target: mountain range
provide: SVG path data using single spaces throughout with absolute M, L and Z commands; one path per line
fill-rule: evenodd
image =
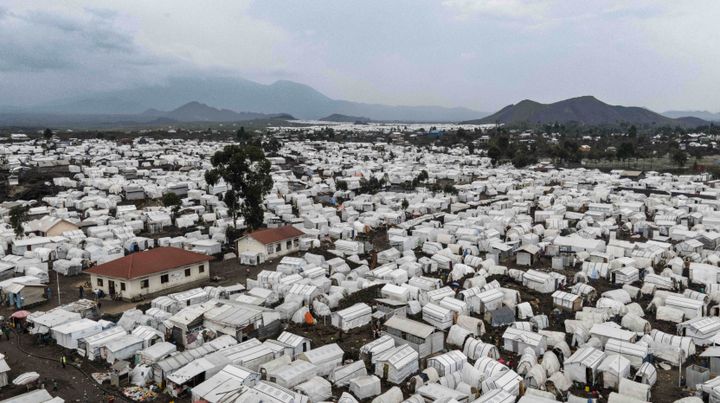
M 219 109 L 196 101 L 192 101 L 173 110 L 165 112 L 153 108 L 145 111 L 141 114 L 144 117 L 155 119 L 164 119 L 177 122 L 234 122 L 263 119 L 276 119 L 295 120 L 293 116 L 286 114 L 268 114 L 248 112 L 237 112 L 227 109 Z
M 370 118 L 357 116 L 351 116 L 340 114 L 333 114 L 319 119 L 320 121 L 331 122 L 355 123 L 368 123 L 372 120 Z
M 641 107 L 631 107 L 612 105 L 603 102 L 592 96 L 581 96 L 583 97 L 572 98 L 549 104 L 545 104 L 530 100 L 524 100 L 516 104 L 510 105 L 491 115 L 478 119 L 463 122 L 463 123 L 476 124 L 502 123 L 508 125 L 526 124 L 530 125 L 562 123 L 562 124 L 573 123 L 584 125 L 613 125 L 626 124 L 666 126 L 664 125 L 692 127 L 708 123 L 702 119 L 691 117 L 670 118 Z
M 224 110 L 266 114 L 286 113 L 300 119 L 317 119 L 334 114 L 353 116 L 365 116 L 373 120 L 386 121 L 450 122 L 471 119 L 486 114 L 465 108 L 451 108 L 436 106 L 394 106 L 346 101 L 333 99 L 304 84 L 283 80 L 267 85 L 244 79 L 219 77 L 177 77 L 160 84 L 125 89 L 54 101 L 22 110 L 26 113 L 40 113 L 86 115 L 130 115 L 141 114 L 148 110 L 160 110 L 169 111 L 191 102 L 206 104 Z
M 714 113 L 707 111 L 667 111 L 662 113 L 662 115 L 668 117 L 673 118 L 690 117 L 694 117 L 708 121 L 712 122 L 716 122 L 720 121 L 720 113 Z
M 436 106 L 396 106 L 364 103 L 333 99 L 304 84 L 283 80 L 267 85 L 244 79 L 223 77 L 193 77 L 174 77 L 162 83 L 91 94 L 79 97 L 51 101 L 31 107 L 0 107 L 0 126 L 71 126 L 76 124 L 90 126 L 169 124 L 180 122 L 236 122 L 252 120 L 286 120 L 299 119 L 344 122 L 390 121 L 407 122 L 443 122 L 525 124 L 575 123 L 585 125 L 616 125 L 620 124 L 688 126 L 706 125 L 708 121 L 720 120 L 720 115 L 707 112 L 686 112 L 670 111 L 662 115 L 644 108 L 609 105 L 591 96 L 578 97 L 548 104 L 527 100 L 506 107 L 491 115 L 465 108 L 451 108 Z

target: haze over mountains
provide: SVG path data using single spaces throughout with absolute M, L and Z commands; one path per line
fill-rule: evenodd
M 510 105 L 491 115 L 466 108 L 451 108 L 436 106 L 393 106 L 332 99 L 309 86 L 289 81 L 278 81 L 267 85 L 244 79 L 216 77 L 182 77 L 170 79 L 166 83 L 92 94 L 82 97 L 54 101 L 28 108 L 10 107 L 0 108 L 0 125 L 71 125 L 75 123 L 88 125 L 137 124 L 168 124 L 179 122 L 237 122 L 261 119 L 308 119 L 341 122 L 393 121 L 410 122 L 460 122 L 477 124 L 500 123 L 511 125 L 524 124 L 531 125 L 575 122 L 584 125 L 610 125 L 625 124 L 692 127 L 720 119 L 720 115 L 707 112 L 667 112 L 663 115 L 644 108 L 609 105 L 591 96 L 584 96 L 547 104 L 526 100 Z
M 531 125 L 561 123 L 575 123 L 583 125 L 617 125 L 622 123 L 639 125 L 676 126 L 695 126 L 705 124 L 704 120 L 693 117 L 670 118 L 641 107 L 631 107 L 612 105 L 603 102 L 592 96 L 583 96 L 548 104 L 544 104 L 530 100 L 524 100 L 516 104 L 510 105 L 493 114 L 485 117 L 464 122 L 477 124 L 500 123 L 511 125 L 526 124 Z
M 466 108 L 451 108 L 435 106 L 393 106 L 363 103 L 332 99 L 306 85 L 290 81 L 280 81 L 267 85 L 248 80 L 232 78 L 209 78 L 184 77 L 171 79 L 161 84 L 95 94 L 84 97 L 51 102 L 40 106 L 24 110 L 24 112 L 43 113 L 89 114 L 104 115 L 116 114 L 127 115 L 140 114 L 149 109 L 168 111 L 191 102 L 197 102 L 217 108 L 243 113 L 247 112 L 267 114 L 276 114 L 285 113 L 301 119 L 317 119 L 334 114 L 341 114 L 351 116 L 366 116 L 374 120 L 394 121 L 457 121 L 471 119 L 486 114 Z
M 661 114 L 670 118 L 693 117 L 699 118 L 707 121 L 716 122 L 720 121 L 720 113 L 714 113 L 707 111 L 666 111 Z

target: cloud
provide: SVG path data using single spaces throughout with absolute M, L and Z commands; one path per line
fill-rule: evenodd
M 41 97 L 65 97 L 89 91 L 99 91 L 159 81 L 182 74 L 232 75 L 258 79 L 292 76 L 291 68 L 304 52 L 282 29 L 249 15 L 247 1 L 216 1 L 211 7 L 203 2 L 185 0 L 123 1 L 102 0 L 59 4 L 48 1 L 29 2 L 10 0 L 9 6 L 0 10 L 0 75 L 0 92 L 15 91 L 17 101 L 32 102 L 39 100 L 29 91 L 18 91 L 18 81 L 46 84 L 47 89 Z
M 571 95 L 593 94 L 614 103 L 643 105 L 658 109 L 683 107 L 718 109 L 716 95 L 720 90 L 720 48 L 708 45 L 717 34 L 711 15 L 720 15 L 720 2 L 705 0 L 693 2 L 601 0 L 595 1 L 527 0 L 400 0 L 393 2 L 369 0 L 360 7 L 350 7 L 332 0 L 275 1 L 218 0 L 208 3 L 195 0 L 75 0 L 69 3 L 52 0 L 3 0 L 0 10 L 0 89 L 4 104 L 29 104 L 101 91 L 162 83 L 179 76 L 233 76 L 268 83 L 282 78 L 305 83 L 334 98 L 401 104 L 427 104 L 462 105 L 488 111 L 527 97 L 551 102 Z
M 465 19 L 478 16 L 517 20 L 540 20 L 544 18 L 551 5 L 552 1 L 542 0 L 535 1 L 531 0 L 445 0 L 441 3 L 447 7 L 454 10 L 458 19 Z

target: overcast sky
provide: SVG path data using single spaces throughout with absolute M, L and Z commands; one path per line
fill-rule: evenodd
M 284 78 L 307 84 L 333 98 L 393 104 L 463 106 L 489 112 L 526 98 L 547 102 L 583 95 L 593 95 L 612 104 L 645 106 L 655 110 L 688 109 L 720 110 L 720 31 L 717 27 L 720 1 L 708 1 L 462 0 L 363 0 L 359 1 L 321 0 L 250 1 L 146 0 L 41 1 L 3 0 L 0 5 L 0 105 L 30 104 L 49 99 L 161 81 L 174 75 L 231 75 L 267 83 Z

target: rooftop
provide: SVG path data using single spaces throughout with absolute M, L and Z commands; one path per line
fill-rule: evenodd
M 159 247 L 142 252 L 134 253 L 91 268 L 87 272 L 100 275 L 117 278 L 130 279 L 141 277 L 211 260 L 211 257 L 203 254 L 187 251 L 183 249 L 171 247 Z
M 281 227 L 265 229 L 252 232 L 248 236 L 265 245 L 305 235 L 302 231 L 291 225 Z

